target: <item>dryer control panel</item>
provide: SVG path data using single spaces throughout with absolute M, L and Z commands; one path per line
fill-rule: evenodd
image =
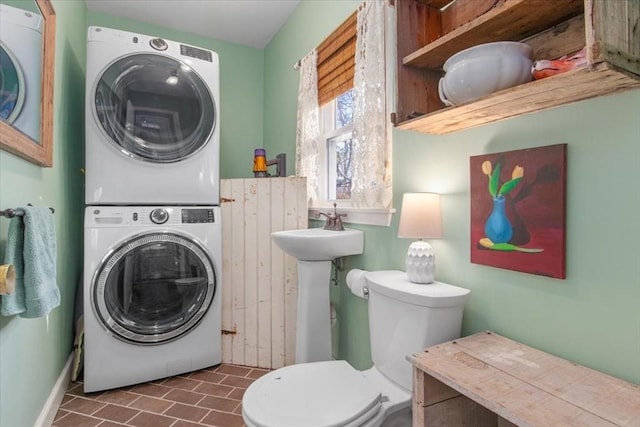
M 182 55 L 191 57 L 199 59 L 210 62 L 213 62 L 212 57 L 212 52 L 207 50 L 181 44 L 180 45 L 180 54 Z

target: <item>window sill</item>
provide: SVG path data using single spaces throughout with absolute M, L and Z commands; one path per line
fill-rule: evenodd
M 343 223 L 362 224 L 388 227 L 390 224 L 392 216 L 396 211 L 394 208 L 387 209 L 383 208 L 365 208 L 343 207 L 338 207 L 338 212 L 347 214 L 347 216 L 343 218 Z M 323 218 L 316 218 L 320 212 L 332 212 L 334 207 L 328 207 L 324 208 L 320 207 L 309 207 L 308 212 L 309 219 L 323 221 Z

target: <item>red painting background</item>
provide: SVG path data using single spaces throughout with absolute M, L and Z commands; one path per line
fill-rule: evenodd
M 566 277 L 565 267 L 566 213 L 566 143 L 548 146 L 475 156 L 470 157 L 471 247 L 471 262 L 473 263 L 562 279 Z M 518 186 L 505 196 L 506 213 L 515 231 L 510 242 L 518 247 L 544 249 L 538 253 L 490 250 L 478 244 L 479 240 L 485 236 L 484 225 L 492 210 L 493 202 L 492 197 L 489 193 L 489 178 L 482 172 L 482 163 L 487 160 L 491 162 L 494 170 L 499 162 L 501 166 L 500 185 L 510 180 L 514 167 L 518 165 L 524 167 L 524 175 Z

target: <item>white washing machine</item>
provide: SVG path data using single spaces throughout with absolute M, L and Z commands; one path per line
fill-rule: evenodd
M 215 206 L 182 207 L 174 206 L 90 206 L 85 209 L 84 270 L 84 391 L 90 392 L 130 385 L 201 369 L 221 363 L 221 272 L 222 266 L 220 208 Z
M 42 64 L 41 60 L 42 50 L 42 17 L 36 13 L 5 5 L 0 3 L 0 119 L 11 124 L 36 141 L 40 141 L 40 112 Z
M 90 27 L 88 31 L 85 111 L 86 117 L 86 182 L 85 197 L 87 205 L 167 205 L 174 204 L 197 205 L 215 205 L 219 203 L 219 68 L 218 55 L 212 51 L 154 37 L 100 27 Z

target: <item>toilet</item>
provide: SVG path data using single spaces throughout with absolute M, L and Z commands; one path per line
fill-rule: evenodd
M 258 379 L 246 390 L 242 402 L 243 420 L 248 427 L 398 427 L 411 426 L 412 367 L 405 357 L 433 345 L 459 338 L 464 305 L 469 295 L 470 290 L 438 282 L 426 285 L 409 282 L 405 272 L 397 271 L 366 272 L 361 270 L 351 270 L 347 277 L 347 284 L 354 294 L 368 299 L 369 326 L 373 367 L 360 372 L 344 361 L 338 360 L 296 364 L 272 371 Z

